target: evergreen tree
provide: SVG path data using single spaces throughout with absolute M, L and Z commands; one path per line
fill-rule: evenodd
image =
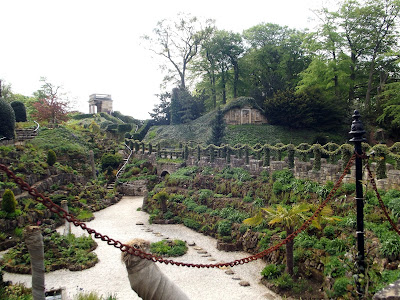
M 27 121 L 27 117 L 26 110 L 24 103 L 20 101 L 15 101 L 11 102 L 11 107 L 13 108 L 15 115 L 16 122 L 25 122 Z
M 224 136 L 225 130 L 225 124 L 222 110 L 218 107 L 215 118 L 212 122 L 212 132 L 211 137 L 209 141 L 210 144 L 213 144 L 219 146 L 222 144 Z
M 13 139 L 15 135 L 14 131 L 15 129 L 15 115 L 14 111 L 9 103 L 8 103 L 2 98 L 0 98 L 0 139 L 1 137 L 5 137 L 8 139 Z

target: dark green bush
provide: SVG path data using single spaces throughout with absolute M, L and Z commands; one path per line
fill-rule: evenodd
M 112 169 L 116 169 L 122 161 L 122 157 L 118 154 L 113 154 L 107 153 L 103 155 L 101 159 L 101 166 L 102 170 L 105 170 L 109 168 L 110 166 Z
M 118 132 L 122 133 L 124 132 L 128 132 L 132 130 L 132 124 L 119 124 L 118 127 Z
M 183 220 L 183 224 L 187 227 L 195 230 L 199 230 L 201 226 L 202 225 L 198 222 L 190 218 L 184 218 Z
M 13 139 L 15 135 L 15 114 L 13 109 L 10 104 L 6 102 L 3 98 L 0 98 L 0 139 L 1 137 L 5 137 L 8 139 Z
M 10 189 L 6 189 L 3 195 L 2 204 L 2 210 L 9 214 L 15 212 L 17 204 L 14 194 Z
M 94 114 L 79 114 L 72 116 L 72 119 L 79 120 L 81 120 L 87 118 L 93 118 Z
M 53 166 L 55 164 L 56 160 L 56 154 L 51 148 L 48 152 L 47 157 L 47 163 L 49 166 Z
M 24 103 L 20 101 L 14 101 L 10 104 L 14 111 L 15 115 L 15 121 L 18 122 L 25 122 L 27 121 L 27 117 L 26 110 Z

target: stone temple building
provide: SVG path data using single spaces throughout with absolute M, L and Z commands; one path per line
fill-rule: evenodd
M 93 94 L 89 96 L 89 112 L 90 114 L 95 113 L 105 112 L 110 114 L 113 110 L 113 101 L 110 94 Z
M 254 99 L 249 97 L 240 97 L 229 102 L 223 109 L 224 116 L 224 120 L 227 125 L 233 125 L 256 124 L 264 124 L 269 123 L 264 113 L 264 110 L 258 106 Z

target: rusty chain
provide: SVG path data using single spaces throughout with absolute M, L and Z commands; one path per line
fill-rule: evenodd
M 7 176 L 20 186 L 22 190 L 26 191 L 37 201 L 43 204 L 52 212 L 85 231 L 94 236 L 94 238 L 107 242 L 107 244 L 113 246 L 123 252 L 125 252 L 138 257 L 156 262 L 180 266 L 202 268 L 212 268 L 231 267 L 251 262 L 259 259 L 277 250 L 284 245 L 291 241 L 301 232 L 306 229 L 319 214 L 330 200 L 340 186 L 344 177 L 349 171 L 354 162 L 356 155 L 354 153 L 348 162 L 342 174 L 324 201 L 319 206 L 311 217 L 302 224 L 299 228 L 277 244 L 263 251 L 251 256 L 225 263 L 209 264 L 198 264 L 179 262 L 162 258 L 149 253 L 144 252 L 132 246 L 126 244 L 102 234 L 91 228 L 87 227 L 85 223 L 78 220 L 72 215 L 46 197 L 35 188 L 24 182 L 22 178 L 18 177 L 4 165 L 0 163 L 0 170 L 6 173 Z
M 389 215 L 389 214 L 383 201 L 378 190 L 375 180 L 370 169 L 370 167 L 368 162 L 368 158 L 369 157 L 364 154 L 358 157 L 360 157 L 366 161 L 365 164 L 368 174 L 370 182 L 377 197 L 379 204 L 392 228 L 395 231 L 400 235 L 400 230 L 399 230 L 394 222 Z

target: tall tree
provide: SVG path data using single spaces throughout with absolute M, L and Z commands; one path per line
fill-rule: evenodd
M 398 40 L 396 33 L 396 21 L 399 17 L 400 5 L 400 0 L 369 0 L 361 2 L 356 0 L 345 0 L 339 11 L 340 24 L 347 42 L 347 47 L 351 57 L 350 74 L 349 78 L 350 80 L 349 101 L 356 98 L 356 88 L 365 87 L 359 91 L 365 95 L 359 97 L 365 99 L 365 103 L 368 113 L 371 113 L 371 92 L 378 86 L 373 86 L 376 79 L 374 76 L 378 72 L 377 63 L 378 58 L 388 52 L 395 45 Z M 356 80 L 360 73 L 365 77 L 360 80 Z
M 215 117 L 212 122 L 211 124 L 212 128 L 211 137 L 209 141 L 209 144 L 213 144 L 217 146 L 221 145 L 223 141 L 225 132 L 225 123 L 222 110 L 218 106 Z
M 48 82 L 46 78 L 41 78 L 42 85 L 41 89 L 33 94 L 38 98 L 37 102 L 33 104 L 36 110 L 32 115 L 39 121 L 44 121 L 51 122 L 55 124 L 59 121 L 64 121 L 68 119 L 67 115 L 69 106 L 69 102 L 67 97 L 61 92 L 61 86 L 56 86 L 49 82 Z
M 160 125 L 168 125 L 170 124 L 170 120 L 171 114 L 170 116 L 171 100 L 171 93 L 167 92 L 157 95 L 160 99 L 160 103 L 154 105 L 153 112 L 148 112 L 151 117 L 155 122 L 155 124 Z
M 209 34 L 213 31 L 214 25 L 214 21 L 209 19 L 203 22 L 196 17 L 186 14 L 179 13 L 176 20 L 161 20 L 153 30 L 153 36 L 146 35 L 141 38 L 148 42 L 148 48 L 155 54 L 164 58 L 169 62 L 170 68 L 165 65 L 162 66 L 163 69 L 167 69 L 169 75 L 164 79 L 168 81 L 179 79 L 179 87 L 186 90 L 186 74 L 189 64 L 198 53 L 202 41 L 207 38 Z
M 308 66 L 309 60 L 307 54 L 302 46 L 305 33 L 275 24 L 269 23 L 262 23 L 244 31 L 243 36 L 245 40 L 250 46 L 244 57 L 241 61 L 242 69 L 247 79 L 247 89 L 246 93 L 254 98 L 261 106 L 266 98 L 272 97 L 275 92 L 294 87 L 297 83 L 298 79 L 297 75 Z

